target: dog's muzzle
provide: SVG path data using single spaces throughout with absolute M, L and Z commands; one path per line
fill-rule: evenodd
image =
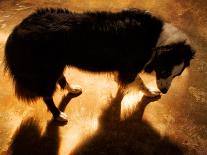
M 171 85 L 172 79 L 170 76 L 169 78 L 165 79 L 160 79 L 156 80 L 158 89 L 164 94 L 166 94 L 168 91 Z

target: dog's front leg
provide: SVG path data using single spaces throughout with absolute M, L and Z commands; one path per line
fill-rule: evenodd
M 154 91 L 148 90 L 150 89 L 146 87 L 143 81 L 139 75 L 137 75 L 136 79 L 135 77 L 135 82 L 139 89 L 140 90 L 144 93 L 145 96 L 151 97 L 155 97 L 160 96 L 160 92 L 158 91 Z

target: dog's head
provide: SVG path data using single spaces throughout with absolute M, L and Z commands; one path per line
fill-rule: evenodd
M 156 78 L 157 86 L 161 92 L 165 94 L 168 90 L 174 77 L 181 75 L 181 74 L 184 70 L 184 69 L 190 65 L 190 61 L 193 57 L 195 52 L 194 51 L 190 46 L 190 42 L 187 36 L 175 27 L 170 24 L 166 23 L 165 25 L 164 23 L 163 29 L 157 44 L 154 50 L 154 56 L 150 63 L 145 67 L 145 72 L 151 72 L 154 70 L 156 73 Z
M 182 42 L 180 43 L 179 43 L 167 46 L 157 48 L 157 54 L 155 60 L 156 58 L 154 65 L 154 69 L 156 73 L 156 78 L 157 86 L 160 90 L 161 92 L 165 94 L 168 90 L 174 77 L 181 75 L 185 68 L 189 66 L 190 65 L 190 61 L 193 57 L 194 56 L 194 52 L 191 47 L 183 42 Z

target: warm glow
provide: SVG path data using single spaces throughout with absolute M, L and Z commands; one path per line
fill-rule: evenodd
M 6 40 L 8 37 L 9 33 L 0 32 L 0 42 L 6 42 Z
M 81 141 L 82 137 L 81 130 L 78 126 L 73 126 L 75 127 L 72 127 L 66 131 L 64 133 L 64 139 L 62 139 L 60 148 L 59 150 L 60 154 L 66 154 L 70 153 L 68 151 L 74 150 L 72 149 L 77 146 Z
M 137 89 L 135 84 L 133 83 L 128 87 L 127 92 L 123 99 L 121 103 L 121 120 L 127 119 L 129 117 L 133 114 L 133 112 L 138 105 L 141 100 L 143 96 L 143 93 L 139 90 Z M 180 90 L 184 87 L 187 86 L 188 76 L 189 72 L 188 69 L 185 69 L 181 76 L 177 77 L 172 81 L 172 85 L 170 88 L 168 93 L 172 92 L 173 90 L 178 89 Z M 155 75 L 141 74 L 141 76 L 144 82 L 147 87 L 148 88 L 153 91 L 154 90 L 158 90 L 157 88 Z M 152 111 L 154 110 L 152 109 L 151 109 Z M 180 88 L 181 86 L 182 88 Z M 165 94 L 164 96 L 166 96 Z
M 76 125 L 75 125 L 66 130 L 63 129 L 62 132 L 63 135 L 64 133 L 64 137 L 61 142 L 61 146 L 59 150 L 60 154 L 70 154 L 73 150 L 84 142 L 88 140 L 87 139 L 95 134 L 98 128 L 98 120 L 94 118 L 91 119 L 85 120 L 81 120 L 83 121 L 78 123 L 79 125 Z M 80 123 L 82 125 L 80 126 Z
M 127 94 L 126 94 L 123 99 L 121 103 L 121 120 L 127 119 L 133 112 L 133 110 L 134 110 L 136 106 L 142 98 L 143 97 L 143 93 L 141 92 L 131 92 Z
M 137 88 L 135 83 L 133 81 L 128 87 L 126 91 L 128 91 L 127 92 L 123 99 L 121 103 L 121 120 L 128 119 L 126 118 L 130 117 L 134 110 L 141 100 L 144 94 Z M 140 76 L 144 81 L 147 87 L 151 90 L 157 90 L 157 88 L 154 76 L 150 75 L 142 74 Z

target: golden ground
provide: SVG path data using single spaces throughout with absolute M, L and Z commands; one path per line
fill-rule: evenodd
M 186 1 L 172 0 L 162 0 L 158 1 L 152 0 L 107 0 L 103 1 L 99 0 L 50 0 L 46 1 L 42 0 L 2 0 L 0 3 L 0 109 L 0 155 L 10 154 L 21 155 L 35 154 L 54 155 L 58 154 L 62 155 L 75 154 L 105 154 L 109 155 L 138 154 L 187 154 L 192 155 L 197 154 L 202 155 L 207 154 L 207 86 L 207 28 L 206 7 L 207 1 L 201 0 L 190 0 Z M 55 101 L 59 108 L 65 111 L 69 117 L 69 121 L 66 125 L 61 126 L 51 121 L 51 114 L 47 112 L 46 107 L 40 99 L 34 104 L 24 103 L 16 99 L 11 79 L 7 75 L 3 73 L 3 58 L 5 42 L 9 34 L 16 24 L 29 14 L 39 7 L 65 7 L 77 12 L 92 10 L 106 10 L 117 11 L 128 7 L 141 8 L 146 9 L 163 18 L 165 21 L 170 22 L 185 32 L 190 38 L 194 47 L 197 52 L 190 69 L 185 71 L 182 75 L 174 80 L 171 88 L 168 94 L 163 96 L 157 101 L 153 101 L 142 97 L 140 92 L 131 88 L 131 92 L 121 100 L 122 96 L 119 93 L 117 84 L 114 81 L 113 76 L 109 76 L 105 74 L 98 75 L 80 71 L 74 68 L 67 69 L 65 74 L 69 82 L 81 85 L 83 89 L 83 93 L 79 96 L 73 98 L 60 90 L 55 93 Z M 141 74 L 148 87 L 156 88 L 154 76 Z

